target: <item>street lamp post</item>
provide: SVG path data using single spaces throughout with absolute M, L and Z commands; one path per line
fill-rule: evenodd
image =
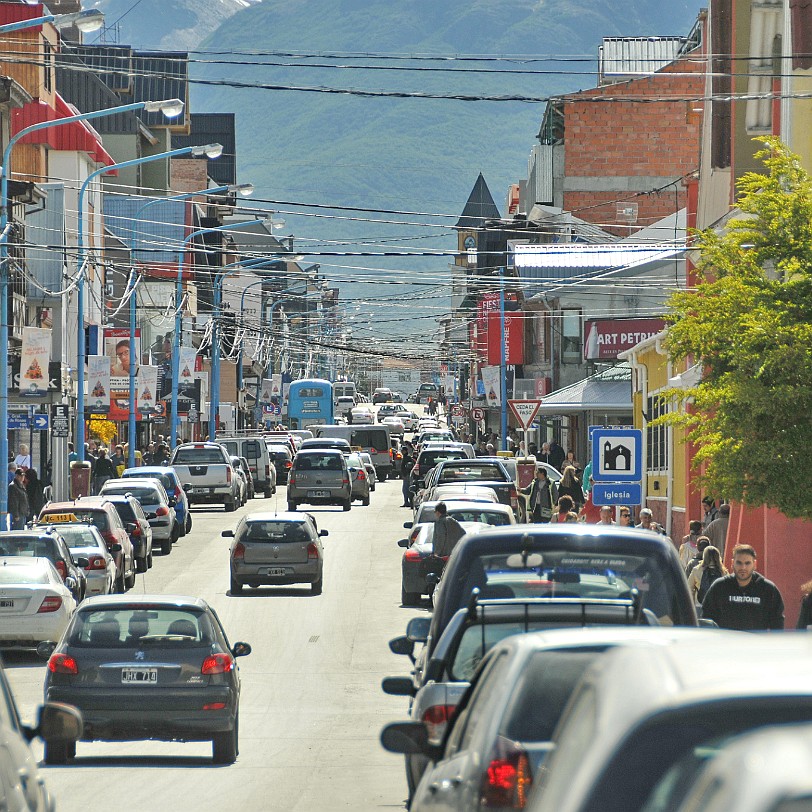
M 130 293 L 129 308 L 129 332 L 130 354 L 129 377 L 128 432 L 128 452 L 127 467 L 135 467 L 136 409 L 136 350 L 135 345 L 136 323 L 136 305 L 135 286 L 137 276 L 134 257 L 136 249 L 137 233 L 137 225 L 146 209 L 167 201 L 180 201 L 203 195 L 209 195 L 238 190 L 242 195 L 250 195 L 255 188 L 250 184 L 224 185 L 186 193 L 150 200 L 138 208 L 133 219 L 130 244 L 133 267 L 127 287 Z M 208 157 L 213 157 L 207 152 Z M 213 148 L 215 144 L 208 147 Z
M 58 28 L 74 26 L 83 33 L 89 33 L 98 29 L 103 25 L 104 17 L 103 12 L 93 9 L 89 9 L 78 12 L 58 15 L 50 14 L 35 18 L 18 21 L 0 26 L 0 35 L 36 27 L 50 23 Z
M 262 223 L 262 220 L 254 219 L 252 220 L 225 224 L 221 226 L 196 230 L 184 238 L 183 242 L 178 252 L 178 266 L 176 284 L 175 309 L 175 329 L 173 338 L 172 357 L 172 391 L 171 408 L 172 412 L 170 444 L 172 449 L 176 447 L 179 427 L 178 402 L 178 392 L 180 369 L 180 340 L 182 328 L 182 309 L 183 288 L 182 279 L 184 254 L 189 243 L 196 238 L 205 234 L 218 233 Z M 209 419 L 215 429 L 209 433 L 213 439 L 216 435 L 218 414 L 215 406 L 219 407 L 219 391 L 214 392 L 215 362 L 215 354 L 213 350 L 212 355 L 212 405 Z M 217 286 L 215 277 L 213 311 L 215 322 L 219 316 L 217 300 Z
M 183 109 L 183 101 L 175 99 L 162 101 L 142 101 L 30 125 L 9 139 L 3 154 L 0 181 L 0 348 L 4 350 L 0 354 L 0 460 L 5 465 L 8 459 L 8 297 L 9 271 L 8 262 L 9 204 L 8 184 L 11 171 L 10 160 L 13 147 L 23 138 L 33 133 L 47 128 L 56 127 L 132 111 L 163 112 L 166 116 L 178 115 Z M 3 476 L 0 480 L 0 525 L 4 525 L 8 507 L 8 478 Z M 84 328 L 80 322 L 79 329 L 79 341 L 84 344 Z M 77 372 L 82 376 L 82 384 L 77 389 L 83 393 L 83 369 Z M 77 451 L 83 447 L 76 444 Z

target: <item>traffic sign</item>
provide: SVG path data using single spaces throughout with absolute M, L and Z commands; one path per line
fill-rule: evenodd
M 594 483 L 592 489 L 592 500 L 594 505 L 624 505 L 629 506 L 642 504 L 642 488 L 640 483 L 615 483 L 605 484 Z
M 14 430 L 29 429 L 29 419 L 26 413 L 9 413 L 8 416 L 7 426 L 9 430 Z
M 34 413 L 31 423 L 34 430 L 45 431 L 49 430 L 49 415 L 46 413 Z
M 471 414 L 472 418 L 476 421 L 481 421 L 485 419 L 485 413 L 484 409 L 479 407 L 472 408 Z
M 465 417 L 465 408 L 460 404 L 455 404 L 450 407 L 450 413 L 452 417 Z
M 642 466 L 642 431 L 637 429 L 608 428 L 610 429 L 597 429 L 593 432 L 592 443 L 592 477 L 595 482 L 629 483 L 641 481 L 643 473 Z
M 541 406 L 541 400 L 515 400 L 508 400 L 508 404 L 522 427 L 525 431 L 534 420 Z
M 69 421 L 70 423 L 69 407 L 65 404 L 57 404 L 52 407 L 52 436 L 56 438 L 67 438 L 69 435 Z

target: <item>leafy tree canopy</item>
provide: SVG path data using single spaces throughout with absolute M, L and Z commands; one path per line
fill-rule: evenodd
M 807 478 L 812 462 L 812 179 L 795 155 L 779 139 L 769 138 L 757 156 L 765 164 L 766 174 L 748 173 L 738 181 L 740 216 L 730 221 L 721 234 L 710 229 L 697 234 L 699 284 L 695 291 L 678 292 L 670 299 L 670 329 L 666 345 L 671 359 L 700 363 L 704 371 L 700 384 L 684 393 L 694 408 L 673 415 L 671 421 L 688 426 L 690 439 L 697 447 L 695 466 L 703 468 L 703 483 L 709 492 L 753 506 L 767 504 L 792 517 L 812 518 L 812 489 Z

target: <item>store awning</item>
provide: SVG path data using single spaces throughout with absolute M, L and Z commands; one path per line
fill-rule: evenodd
M 539 413 L 548 415 L 581 413 L 591 411 L 603 413 L 632 413 L 631 368 L 623 363 L 558 390 L 543 398 Z

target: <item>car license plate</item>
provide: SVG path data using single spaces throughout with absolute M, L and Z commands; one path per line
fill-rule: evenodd
M 14 608 L 14 599 L 0 599 L 0 609 L 10 608 Z
M 284 576 L 288 574 L 286 568 L 267 568 L 263 574 L 270 576 Z
M 207 494 L 211 492 L 212 490 L 211 488 L 203 487 L 192 488 L 192 493 L 199 494 Z
M 307 496 L 313 498 L 326 498 L 330 496 L 330 492 L 326 490 L 314 490 L 310 491 L 307 491 Z
M 125 684 L 156 684 L 158 675 L 156 668 L 123 667 L 121 674 L 121 682 Z

